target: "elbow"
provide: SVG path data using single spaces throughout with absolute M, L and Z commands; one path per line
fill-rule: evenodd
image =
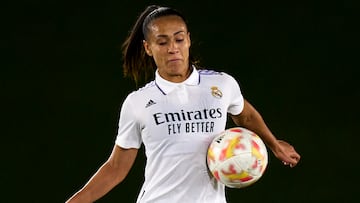
M 250 103 L 245 100 L 243 111 L 239 114 L 231 117 L 236 125 L 246 127 L 253 124 L 254 123 L 256 123 L 264 119 L 262 117 L 260 114 Z
M 232 118 L 233 120 L 236 125 L 239 126 L 245 127 L 249 125 L 249 124 L 253 122 L 254 118 L 254 116 L 252 115 L 246 115 L 238 114 L 240 115 L 232 116 Z

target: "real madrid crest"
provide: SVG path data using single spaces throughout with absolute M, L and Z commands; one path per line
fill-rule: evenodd
M 211 92 L 212 96 L 216 97 L 214 98 L 219 98 L 219 100 L 222 96 L 222 92 L 217 88 L 219 87 L 213 86 L 211 88 Z

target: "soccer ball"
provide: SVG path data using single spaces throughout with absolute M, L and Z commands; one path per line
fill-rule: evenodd
M 208 148 L 207 159 L 207 164 L 210 171 L 215 178 L 226 186 L 232 188 L 243 188 L 253 184 L 261 178 L 268 164 L 268 154 L 267 149 L 261 138 L 253 132 L 245 128 L 239 127 L 235 127 L 227 129 L 215 137 Z

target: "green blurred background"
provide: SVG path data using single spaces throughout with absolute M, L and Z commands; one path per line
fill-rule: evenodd
M 285 168 L 271 153 L 267 171 L 259 182 L 245 189 L 229 189 L 227 198 L 229 203 L 246 202 L 358 202 L 359 160 L 358 134 L 359 100 L 358 78 L 359 74 L 359 9 L 353 1 L 238 1 L 156 1 L 122 1 L 106 0 L 100 1 L 40 0 L 24 1 L 4 1 L 1 9 L 1 84 L 2 116 L 1 167 L 0 180 L 2 187 L 0 202 L 63 202 L 76 191 L 81 188 L 110 154 L 115 140 L 119 110 L 126 95 L 137 87 L 129 80 L 122 77 L 121 45 L 138 14 L 149 4 L 160 4 L 177 8 L 187 16 L 192 39 L 192 49 L 206 68 L 228 72 L 238 79 L 244 95 L 260 112 L 275 135 L 292 143 L 303 157 L 296 169 Z M 142 150 L 126 180 L 97 202 L 134 202 L 143 180 L 144 157 Z

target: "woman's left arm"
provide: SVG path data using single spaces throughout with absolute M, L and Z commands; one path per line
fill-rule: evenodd
M 252 131 L 257 134 L 272 151 L 277 158 L 283 162 L 283 164 L 288 165 L 292 167 L 296 166 L 300 159 L 300 155 L 296 151 L 294 147 L 285 141 L 279 140 L 275 137 L 267 126 L 265 122 L 259 112 L 246 100 L 244 100 L 244 106 L 243 110 L 240 114 L 236 115 L 231 115 L 232 119 L 236 125 L 246 128 Z

